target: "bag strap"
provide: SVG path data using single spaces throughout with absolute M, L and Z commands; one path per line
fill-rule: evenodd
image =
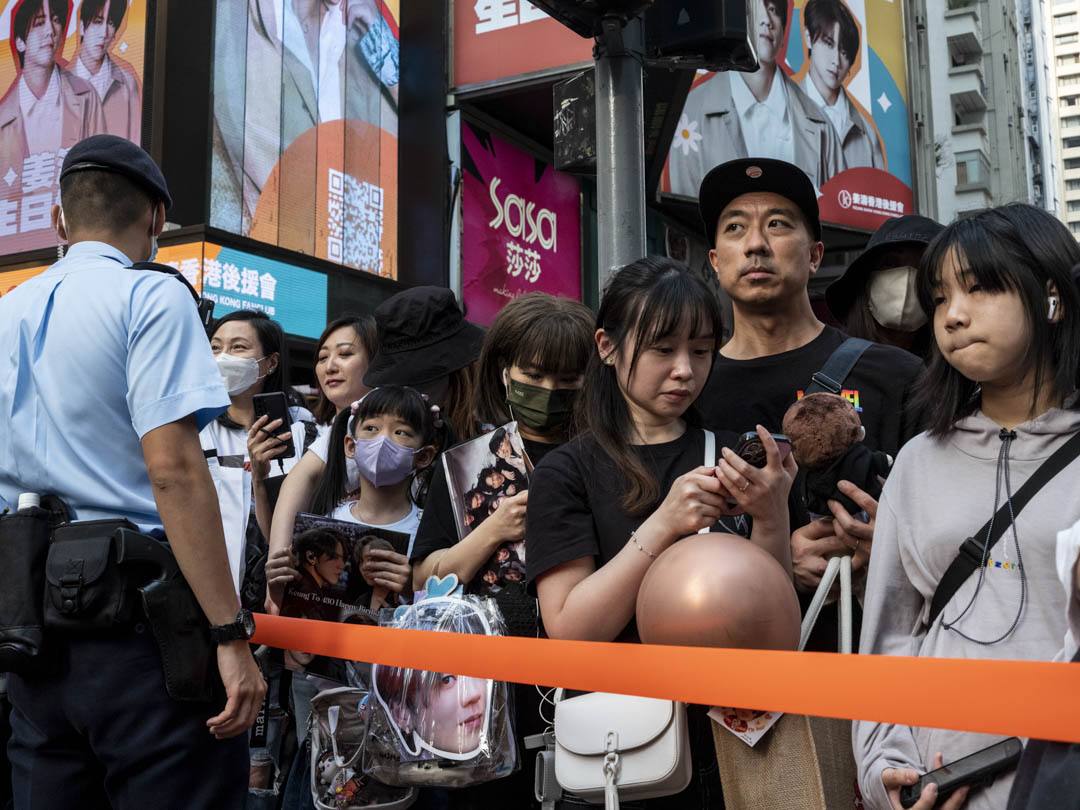
M 804 391 L 804 395 L 823 392 L 835 394 L 840 394 L 846 379 L 867 348 L 871 345 L 870 341 L 860 338 L 849 337 L 841 345 L 836 348 L 819 371 L 812 375 L 811 382 Z
M 852 653 L 853 636 L 852 631 L 852 593 L 851 570 L 852 556 L 847 555 L 831 559 L 802 621 L 798 651 L 803 651 L 815 626 L 821 610 L 838 574 L 840 579 L 839 641 L 838 652 L 846 654 Z
M 705 439 L 704 460 L 703 465 L 708 467 L 715 466 L 716 462 L 716 443 L 715 434 L 710 430 L 704 428 Z M 711 527 L 706 526 L 697 532 L 702 534 L 707 533 Z
M 959 552 L 942 577 L 932 599 L 926 627 L 932 627 L 943 609 L 963 584 L 983 563 L 984 556 L 1000 539 L 1013 522 L 1010 516 L 1010 504 L 1008 500 L 973 536 L 966 539 L 960 547 Z M 1015 517 L 1039 491 L 1046 484 L 1080 455 L 1080 431 L 1047 458 L 1011 499 L 1011 513 Z

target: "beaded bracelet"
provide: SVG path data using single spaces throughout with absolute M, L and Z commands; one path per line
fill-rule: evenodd
M 636 533 L 632 530 L 630 538 L 638 549 L 649 557 L 655 559 L 658 555 L 646 549 L 636 537 Z

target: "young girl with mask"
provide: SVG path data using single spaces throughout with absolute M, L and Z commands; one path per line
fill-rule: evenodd
M 591 338 L 592 312 L 576 301 L 533 292 L 508 303 L 500 312 L 486 334 L 480 356 L 472 404 L 465 422 L 467 436 L 475 436 L 516 419 L 525 450 L 533 465 L 569 438 L 575 398 L 582 384 L 584 368 L 593 349 Z M 445 475 L 440 466 L 433 476 L 430 502 L 421 523 L 413 553 L 415 583 L 422 583 L 428 576 L 456 574 L 461 582 L 471 583 L 502 543 L 522 541 L 528 491 L 506 498 L 492 516 L 459 542 Z M 492 436 L 493 454 L 498 464 L 523 463 L 523 459 L 512 458 L 513 450 L 497 430 Z M 484 592 L 480 582 L 475 587 Z
M 1080 247 L 1062 223 L 1041 209 L 1019 204 L 983 211 L 952 223 L 928 245 L 917 276 L 918 299 L 932 326 L 935 342 L 918 394 L 929 418 L 929 430 L 915 437 L 900 452 L 879 501 L 866 589 L 859 653 L 934 657 L 1051 660 L 1072 655 L 1062 644 L 1077 637 L 1080 627 L 1066 622 L 1066 596 L 1054 566 L 1057 530 L 1080 518 L 1080 461 L 1075 460 L 1041 487 L 1024 509 L 1016 514 L 996 544 L 982 552 L 980 563 L 931 622 L 929 609 L 944 573 L 958 556 L 961 544 L 1003 507 L 1046 460 L 1080 430 L 1077 389 L 1080 366 L 1080 294 L 1070 279 L 1070 269 L 1080 261 Z M 869 809 L 899 810 L 899 790 L 927 772 L 1002 740 L 999 736 L 856 721 L 853 738 L 861 792 Z M 936 787 L 927 789 L 914 807 L 980 810 L 1005 807 L 1014 774 L 1004 772 L 986 789 L 958 791 L 938 806 Z M 1002 683 L 1002 700 L 1009 700 L 1012 685 Z
M 706 462 L 706 436 L 692 407 L 710 373 L 722 333 L 720 305 L 700 277 L 681 263 L 662 258 L 645 258 L 621 269 L 607 285 L 595 323 L 596 353 L 589 362 L 580 405 L 583 433 L 546 457 L 533 472 L 525 539 L 527 576 L 537 592 L 544 629 L 553 638 L 607 641 L 636 641 L 635 606 L 640 583 L 658 555 L 681 538 L 715 526 L 721 517 L 741 510 L 754 518 L 749 540 L 772 554 L 789 573 L 791 565 L 787 498 L 796 469 L 790 455 L 784 462 L 768 432 L 758 429 L 769 458 L 764 468 L 752 467 L 725 447 L 738 437 L 733 432 L 715 435 L 723 454 Z M 703 706 L 689 712 L 689 732 L 696 777 L 680 795 L 644 801 L 647 808 L 711 808 L 721 799 L 710 725 Z
M 516 419 L 526 454 L 534 464 L 567 440 L 570 432 L 575 398 L 582 384 L 584 368 L 592 351 L 592 313 L 579 302 L 534 292 L 512 300 L 500 311 L 486 334 L 477 367 L 477 382 L 465 423 L 470 437 Z M 495 429 L 488 444 L 498 470 L 515 474 L 515 494 L 504 498 L 488 517 L 489 504 L 480 487 L 475 490 L 477 514 L 486 516 L 479 526 L 459 541 L 444 470 L 440 464 L 433 474 L 430 494 L 413 549 L 414 587 L 421 587 L 429 575 L 456 574 L 468 592 L 495 596 L 511 634 L 535 636 L 537 631 L 535 599 L 522 586 L 508 587 L 500 580 L 497 553 L 511 544 L 521 546 L 529 491 L 516 491 L 524 459 L 516 456 L 504 433 Z M 535 687 L 516 687 L 516 729 L 523 769 L 509 777 L 451 792 L 452 808 L 521 807 L 532 793 L 534 761 L 524 750 L 522 737 L 545 728 L 539 714 L 539 697 Z

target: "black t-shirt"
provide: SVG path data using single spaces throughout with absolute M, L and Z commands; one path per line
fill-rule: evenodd
M 707 384 L 696 404 L 706 425 L 748 431 L 761 424 L 772 432 L 780 433 L 784 414 L 847 336 L 827 324 L 820 335 L 806 345 L 790 351 L 749 360 L 735 360 L 718 356 Z M 921 430 L 921 418 L 910 409 L 908 401 L 913 384 L 923 367 L 920 358 L 899 348 L 874 343 L 864 352 L 843 383 L 842 395 L 854 405 L 866 430 L 865 445 L 874 450 L 884 451 L 894 457 L 902 445 Z M 833 651 L 837 649 L 835 603 L 820 615 L 807 649 Z M 803 487 L 801 474 L 793 486 L 789 506 L 792 530 L 806 524 L 811 518 L 801 494 Z M 856 608 L 854 618 L 854 635 L 857 643 L 862 613 Z M 812 595 L 799 594 L 805 610 Z
M 743 432 L 752 431 L 757 423 L 779 434 L 784 414 L 847 336 L 827 324 L 820 335 L 806 345 L 790 351 L 749 360 L 734 360 L 718 356 L 707 384 L 696 404 L 706 426 Z M 905 442 L 921 430 L 920 420 L 906 404 L 914 381 L 922 369 L 922 362 L 914 355 L 896 347 L 874 344 L 867 348 L 844 382 L 842 395 L 855 405 L 866 431 L 865 445 L 894 456 Z
M 537 577 L 559 565 L 590 556 L 598 569 L 619 553 L 647 516 L 658 507 L 677 478 L 704 463 L 705 437 L 701 428 L 689 428 L 675 441 L 658 444 L 633 446 L 634 451 L 660 483 L 661 498 L 640 517 L 629 516 L 622 508 L 624 485 L 612 459 L 602 452 L 591 435 L 581 436 L 548 455 L 532 474 L 526 524 L 526 558 L 527 578 L 531 586 Z M 713 529 L 749 536 L 750 522 L 745 516 L 722 519 Z M 716 448 L 733 445 L 737 437 L 730 431 L 716 431 Z M 636 625 L 632 621 L 616 640 L 637 641 Z

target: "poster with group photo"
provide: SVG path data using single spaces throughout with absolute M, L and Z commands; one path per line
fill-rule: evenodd
M 303 4 L 285 0 L 216 0 L 213 63 L 214 106 L 213 111 L 210 225 L 381 276 L 396 278 L 399 61 L 398 0 L 330 0 Z
M 662 191 L 686 197 L 696 198 L 702 178 L 711 168 L 729 160 L 748 157 L 767 157 L 793 162 L 806 172 L 818 190 L 822 221 L 875 230 L 887 219 L 914 212 L 903 15 L 903 4 L 885 0 L 747 0 L 752 13 L 750 36 L 761 64 L 756 72 L 701 73 L 695 80 L 674 135 L 662 182 Z
M 57 243 L 50 219 L 51 206 L 59 201 L 59 173 L 64 158 L 72 145 L 91 135 L 109 133 L 140 143 L 146 14 L 146 0 L 5 0 L 0 11 L 0 37 L 8 46 L 0 56 L 0 225 L 0 255 L 35 249 Z

